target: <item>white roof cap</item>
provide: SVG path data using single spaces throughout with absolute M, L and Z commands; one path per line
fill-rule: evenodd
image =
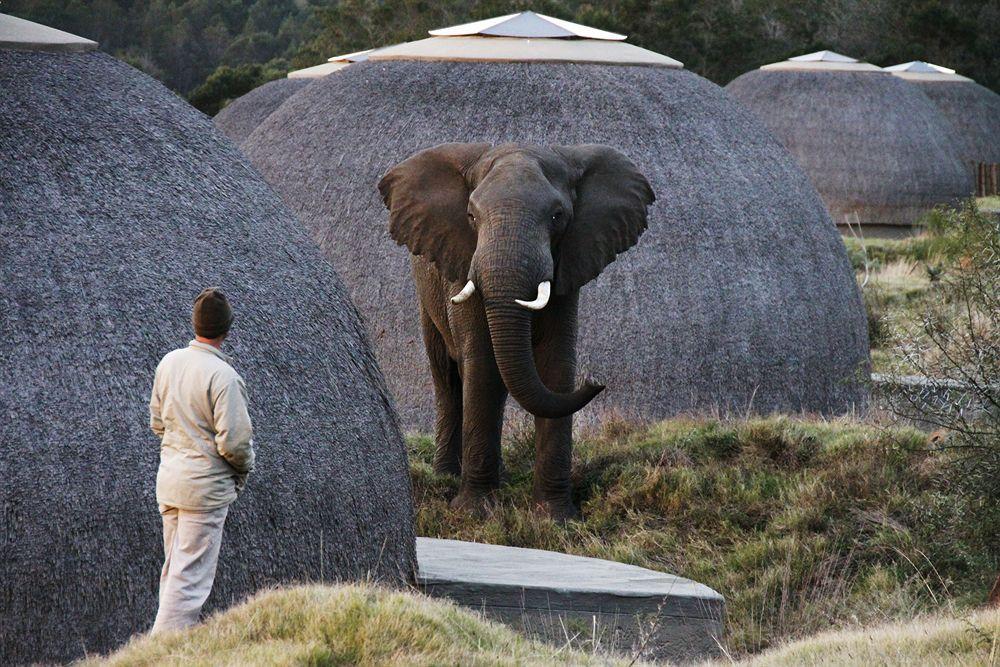
M 8 49 L 55 52 L 84 52 L 96 49 L 98 44 L 94 41 L 36 23 L 8 15 L 0 14 L 0 49 Z
M 815 52 L 789 58 L 788 61 L 799 62 L 828 62 L 855 63 L 859 62 L 858 59 L 827 50 Z
M 428 31 L 432 36 L 486 36 L 532 38 L 578 38 L 617 41 L 626 40 L 625 35 L 605 31 L 536 13 L 531 11 L 525 11 L 519 13 L 511 14 L 446 28 Z
M 785 61 L 764 65 L 759 69 L 766 70 L 828 71 L 883 72 L 882 68 L 829 50 L 823 50 L 790 58 Z
M 367 60 L 369 55 L 374 49 L 368 49 L 366 50 L 335 56 L 328 59 L 328 62 L 345 62 L 349 63 L 360 62 Z
M 444 29 L 429 31 L 433 37 L 374 50 L 369 57 L 373 61 L 390 60 L 499 62 L 553 62 L 655 66 L 681 69 L 684 63 L 664 55 L 622 42 L 626 36 L 608 32 L 526 11 Z
M 931 81 L 972 81 L 972 79 L 957 74 L 954 70 L 922 61 L 913 61 L 887 67 L 883 69 L 905 79 Z
M 465 37 L 434 37 L 380 49 L 369 57 L 373 61 L 396 60 L 497 62 L 557 62 L 599 64 L 658 66 L 679 69 L 684 67 L 681 62 L 660 54 L 626 43 L 584 39 L 570 40 L 542 38 L 537 39 L 469 36 Z
M 287 78 L 319 78 L 325 76 L 349 66 L 351 62 L 336 61 L 338 62 L 327 62 L 319 65 L 292 71 L 287 74 Z

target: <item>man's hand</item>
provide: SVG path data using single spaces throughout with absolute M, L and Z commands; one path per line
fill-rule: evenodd
M 241 494 L 245 487 L 249 476 L 249 472 L 245 474 L 240 474 L 234 475 L 237 496 Z

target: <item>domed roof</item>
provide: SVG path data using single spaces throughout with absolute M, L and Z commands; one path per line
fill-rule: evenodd
M 913 225 L 932 207 L 970 195 L 972 184 L 971 175 L 961 159 L 962 140 L 938 110 L 920 90 L 877 67 L 825 51 L 761 68 L 739 76 L 725 90 L 757 115 L 797 159 L 825 201 L 836 224 L 857 223 L 867 225 L 872 234 L 877 230 L 888 232 Z
M 238 145 L 242 143 L 257 126 L 286 100 L 311 82 L 311 78 L 284 78 L 271 81 L 260 86 L 232 101 L 213 117 L 213 122 L 221 131 Z
M 418 150 L 449 141 L 519 142 L 545 144 L 605 143 L 625 152 L 649 178 L 657 195 L 647 230 L 636 247 L 617 258 L 598 279 L 582 289 L 579 370 L 607 382 L 608 389 L 577 416 L 578 421 L 596 421 L 611 415 L 654 419 L 689 410 L 804 410 L 833 413 L 865 401 L 859 380 L 868 358 L 865 315 L 842 242 L 813 187 L 788 154 L 754 118 L 711 82 L 677 67 L 561 62 L 470 60 L 460 40 L 538 42 L 611 46 L 619 41 L 474 36 L 440 38 L 441 58 L 430 61 L 385 49 L 334 77 L 323 79 L 293 97 L 256 129 L 244 144 L 245 153 L 307 226 L 347 283 L 367 323 L 405 427 L 431 429 L 435 411 L 408 255 L 388 238 L 386 212 L 375 185 L 388 169 Z M 457 44 L 455 59 L 448 60 L 447 44 Z
M 1000 163 L 1000 95 L 951 69 L 920 61 L 915 61 L 884 68 L 894 75 L 918 86 L 953 125 L 964 142 L 962 156 L 969 163 Z
M 211 608 L 219 608 L 278 582 L 368 577 L 406 581 L 414 564 L 414 537 L 408 472 L 399 426 L 364 329 L 338 277 L 300 225 L 234 147 L 198 112 L 153 79 L 102 52 L 56 53 L 0 48 L 0 116 L 6 119 L 0 139 L 0 418 L 0 664 L 61 662 L 112 648 L 153 623 L 163 535 L 154 496 L 159 444 L 148 428 L 148 401 L 154 370 L 163 354 L 189 341 L 191 300 L 205 285 L 219 285 L 230 295 L 237 316 L 227 348 L 247 384 L 258 453 L 257 470 L 229 515 Z

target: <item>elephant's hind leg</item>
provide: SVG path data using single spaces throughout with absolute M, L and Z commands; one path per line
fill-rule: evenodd
M 424 341 L 433 380 L 436 406 L 435 439 L 436 450 L 433 465 L 435 472 L 459 476 L 461 472 L 462 442 L 462 386 L 457 363 L 450 358 L 444 340 L 428 314 L 421 307 L 421 317 Z

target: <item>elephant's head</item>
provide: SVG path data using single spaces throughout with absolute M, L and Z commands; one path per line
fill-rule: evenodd
M 452 300 L 458 304 L 477 294 L 485 309 L 496 360 L 503 380 L 511 395 L 528 411 L 537 416 L 551 418 L 564 417 L 584 407 L 603 387 L 589 383 L 570 393 L 555 393 L 543 385 L 534 364 L 531 342 L 532 315 L 547 306 L 551 295 L 569 295 L 594 278 L 618 255 L 634 245 L 646 227 L 646 209 L 655 199 L 649 183 L 628 158 L 612 148 L 599 145 L 559 146 L 549 147 L 452 143 L 421 151 L 391 169 L 378 184 L 390 214 L 390 233 L 395 241 L 432 263 L 446 279 L 466 285 Z

